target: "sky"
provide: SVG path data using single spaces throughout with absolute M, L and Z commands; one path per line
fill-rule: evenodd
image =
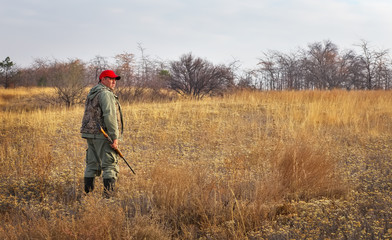
M 177 60 L 184 54 L 190 53 L 216 64 L 228 64 L 236 60 L 242 68 L 249 69 L 255 68 L 259 59 L 263 57 L 263 53 L 272 50 L 287 53 L 295 51 L 299 48 L 306 48 L 308 44 L 329 40 L 337 45 L 340 50 L 348 49 L 359 50 L 358 45 L 363 39 L 376 49 L 390 49 L 392 45 L 392 0 L 386 0 L 109 0 L 0 0 L 0 62 L 8 56 L 18 67 L 30 67 L 36 59 L 60 60 L 79 59 L 88 62 L 97 56 L 105 57 L 110 62 L 114 62 L 114 56 L 123 53 L 133 53 L 137 57 L 141 56 L 140 46 L 143 48 L 143 53 L 151 58 L 167 61 Z

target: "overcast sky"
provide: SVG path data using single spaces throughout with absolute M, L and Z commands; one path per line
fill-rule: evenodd
M 9 56 L 13 62 L 22 67 L 30 66 L 36 58 L 65 60 L 78 58 L 88 62 L 97 55 L 107 57 L 110 62 L 116 54 L 127 52 L 139 56 L 138 43 L 144 48 L 147 55 L 164 60 L 178 60 L 181 55 L 191 52 L 196 56 L 206 59 L 215 64 L 225 64 L 238 59 L 244 68 L 255 68 L 258 59 L 268 50 L 275 50 L 286 53 L 294 51 L 299 47 L 306 48 L 308 44 L 329 39 L 341 49 L 356 49 L 355 45 L 363 39 L 376 49 L 388 49 L 392 47 L 392 0 L 127 0 L 0 0 L 0 62 Z

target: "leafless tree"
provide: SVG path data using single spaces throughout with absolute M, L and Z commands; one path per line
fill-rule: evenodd
M 337 80 L 340 84 L 339 87 L 350 90 L 351 89 L 361 89 L 363 88 L 361 83 L 363 78 L 362 66 L 360 58 L 353 50 L 348 50 L 340 56 L 339 60 L 337 63 L 337 69 L 336 76 Z
M 295 53 L 286 54 L 275 52 L 275 60 L 278 64 L 280 73 L 280 81 L 278 81 L 278 85 L 277 90 L 284 90 L 303 89 L 303 73 L 301 63 L 299 56 Z
M 105 57 L 98 55 L 97 54 L 94 58 L 94 59 L 91 60 L 90 68 L 90 70 L 91 68 L 94 75 L 90 78 L 92 78 L 91 81 L 93 82 L 97 81 L 99 76 L 101 72 L 109 68 L 109 65 L 107 60 Z
M 277 83 L 279 78 L 280 78 L 280 73 L 278 65 L 276 61 L 275 60 L 275 52 L 271 51 L 264 53 L 264 58 L 259 59 L 259 63 L 257 64 L 261 67 L 259 67 L 259 71 L 265 76 L 261 79 L 262 81 L 266 80 L 266 86 L 268 86 L 267 90 L 268 89 L 271 90 L 275 90 L 276 84 Z M 258 85 L 262 85 L 264 84 L 260 84 Z
M 340 83 L 340 79 L 336 77 L 338 69 L 339 54 L 337 46 L 329 40 L 327 40 L 322 43 L 318 42 L 309 45 L 307 50 L 306 55 L 303 61 L 303 65 L 306 71 L 306 76 L 308 81 L 312 82 L 317 89 L 331 89 L 339 87 Z
M 162 76 L 166 76 L 163 74 L 167 69 L 167 64 L 160 60 L 155 58 L 151 58 L 147 53 L 146 55 L 146 50 L 139 42 L 138 47 L 140 54 L 140 58 L 138 59 L 137 76 L 139 84 L 144 86 L 156 92 L 161 89 L 166 87 L 166 83 L 162 80 Z
M 179 61 L 172 61 L 170 64 L 170 71 L 169 86 L 174 90 L 181 94 L 190 96 L 196 99 L 200 99 L 209 94 L 212 94 L 220 92 L 225 89 L 233 83 L 233 75 L 231 69 L 223 65 L 214 66 L 213 64 L 200 58 L 196 58 L 190 53 L 182 55 Z
M 84 99 L 84 91 L 86 86 L 85 75 L 85 64 L 77 59 L 75 60 L 71 60 L 68 62 L 63 63 L 61 62 L 54 62 L 52 66 L 54 71 L 53 80 L 57 95 L 59 101 L 69 107 L 76 104 L 81 103 Z
M 361 40 L 361 44 L 359 45 L 362 51 L 362 58 L 361 58 L 363 66 L 363 70 L 365 75 L 365 85 L 367 89 L 384 88 L 381 84 L 386 72 L 388 72 L 388 67 L 386 66 L 388 50 L 382 50 L 378 51 L 374 50 L 370 47 L 368 42 L 364 40 Z
M 254 70 L 245 70 L 247 71 L 243 71 L 238 77 L 237 87 L 238 87 L 241 89 L 257 89 L 257 76 L 258 72 Z
M 52 69 L 52 64 L 49 60 L 41 58 L 38 58 L 34 60 L 34 61 L 31 68 L 33 72 L 33 76 L 32 81 L 36 83 L 37 86 L 44 87 L 49 86 L 53 86 L 50 75 L 55 71 L 51 71 Z
M 125 52 L 115 56 L 116 62 L 116 70 L 121 77 L 121 82 L 120 80 L 116 91 L 123 101 L 133 102 L 140 99 L 143 95 L 145 89 L 143 85 L 139 81 L 136 62 L 135 55 L 131 53 Z
M 260 60 L 258 64 L 259 66 L 258 71 L 262 73 L 264 81 L 266 80 L 268 84 L 268 89 L 275 90 L 283 90 L 302 89 L 305 87 L 303 81 L 304 78 L 303 75 L 302 63 L 300 58 L 297 53 L 286 54 L 276 51 L 270 51 L 264 54 L 264 58 L 258 59 Z
M 130 86 L 135 85 L 134 71 L 135 67 L 135 58 L 134 54 L 126 52 L 122 52 L 124 53 L 118 54 L 115 56 L 116 64 L 116 71 L 121 77 L 121 84 L 125 86 Z
M 367 65 L 362 56 L 358 55 L 352 50 L 348 50 L 341 52 L 338 51 L 338 47 L 330 41 L 326 41 L 309 44 L 307 49 L 301 49 L 297 52 L 286 54 L 276 51 L 271 51 L 264 53 L 264 57 L 260 59 L 258 71 L 262 77 L 260 80 L 264 89 L 276 90 L 299 89 L 332 89 L 336 88 L 353 89 L 366 89 L 366 85 Z M 374 67 L 377 66 L 374 71 L 380 74 L 374 74 L 373 81 L 376 86 L 382 86 L 386 89 L 389 84 L 391 74 L 390 64 L 383 58 L 374 62 Z

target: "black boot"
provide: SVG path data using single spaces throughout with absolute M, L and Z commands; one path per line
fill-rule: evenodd
M 93 191 L 94 189 L 94 179 L 96 178 L 92 177 L 85 177 L 84 179 L 85 189 L 84 189 L 86 193 L 86 194 Z
M 113 195 L 114 191 L 115 184 L 116 180 L 113 178 L 109 178 L 111 179 L 103 179 L 104 187 L 104 195 L 106 198 L 110 198 Z

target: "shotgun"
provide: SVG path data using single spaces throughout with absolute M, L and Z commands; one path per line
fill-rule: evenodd
M 132 172 L 134 174 L 136 174 L 132 168 L 128 163 L 121 152 L 117 147 L 116 149 L 114 149 L 118 154 L 125 162 L 129 168 Z M 101 125 L 100 127 L 99 125 L 100 129 L 100 130 L 108 141 L 112 144 L 113 144 L 113 141 L 112 140 L 104 130 Z

